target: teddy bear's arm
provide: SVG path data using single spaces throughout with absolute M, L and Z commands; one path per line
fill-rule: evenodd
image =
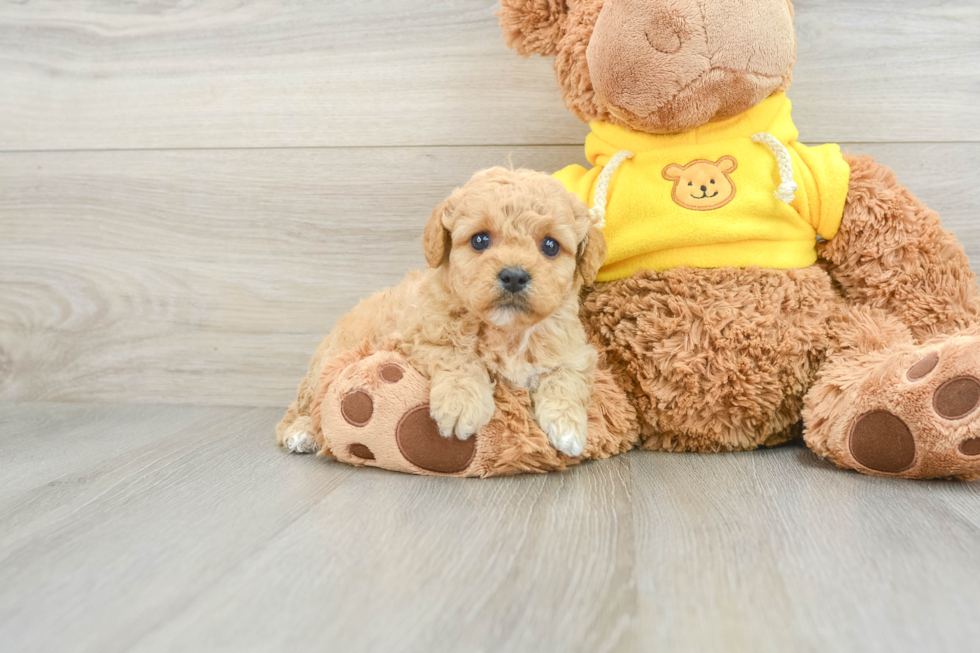
M 891 170 L 879 164 L 871 157 L 844 154 L 851 171 L 847 198 L 839 231 L 833 239 L 818 246 L 819 256 L 830 263 L 828 270 L 851 301 L 883 309 L 901 319 L 919 340 L 935 334 L 950 333 L 980 323 L 980 300 L 975 276 L 962 246 L 953 234 L 943 229 L 938 214 L 927 207 L 899 182 Z

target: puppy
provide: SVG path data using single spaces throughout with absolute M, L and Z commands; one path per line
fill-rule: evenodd
M 279 443 L 296 452 L 316 450 L 309 417 L 322 363 L 367 341 L 375 346 L 392 345 L 431 383 L 430 410 L 442 436 L 469 439 L 494 416 L 494 384 L 502 378 L 530 391 L 535 419 L 557 449 L 573 458 L 582 454 L 587 440 L 587 410 L 592 391 L 597 355 L 588 343 L 578 315 L 580 287 L 592 283 L 605 256 L 605 241 L 581 200 L 566 191 L 557 180 L 535 171 L 494 168 L 478 173 L 435 209 L 424 230 L 423 247 L 429 270 L 411 273 L 400 285 L 367 298 L 342 319 L 322 343 L 292 405 L 277 430 Z

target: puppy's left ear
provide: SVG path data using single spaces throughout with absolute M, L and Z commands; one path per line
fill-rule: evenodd
M 579 245 L 577 255 L 577 273 L 580 277 L 583 285 L 590 286 L 594 284 L 597 275 L 605 259 L 607 248 L 601 229 L 596 226 L 591 226 L 585 238 Z
M 424 229 L 423 236 L 423 249 L 427 264 L 431 268 L 435 269 L 448 262 L 450 252 L 452 244 L 450 232 L 446 225 L 446 219 L 455 208 L 454 193 L 435 208 Z

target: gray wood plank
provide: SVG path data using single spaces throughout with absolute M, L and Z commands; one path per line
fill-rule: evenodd
M 745 454 L 687 455 L 636 452 L 560 474 L 484 481 L 414 477 L 285 454 L 272 443 L 271 432 L 278 410 L 147 406 L 146 420 L 172 424 L 172 433 L 126 451 L 111 442 L 134 436 L 134 406 L 34 406 L 0 406 L 0 444 L 14 439 L 68 441 L 100 424 L 107 437 L 90 447 L 85 460 L 50 483 L 51 470 L 40 469 L 35 484 L 0 500 L 0 642 L 13 651 L 281 651 L 285 650 L 512 651 L 968 651 L 980 637 L 973 611 L 980 597 L 980 484 L 880 480 L 836 469 L 798 446 Z M 0 456 L 0 474 L 33 463 L 32 452 L 17 448 Z M 62 418 L 25 426 L 24 417 L 41 407 Z
M 558 475 L 490 480 L 423 479 L 376 472 L 360 473 L 281 534 L 277 540 L 136 646 L 139 651 L 166 651 L 198 647 L 208 650 L 305 650 L 320 646 L 339 651 L 400 651 L 426 653 L 440 651 L 639 651 L 633 636 L 635 592 L 631 576 L 634 564 L 628 457 Z
M 106 427 L 106 411 L 105 407 L 52 404 L 19 403 L 15 404 L 0 404 L 0 493 L 0 499 L 46 483 L 61 484 L 63 477 L 73 471 L 83 469 L 112 456 L 126 456 L 202 419 L 206 415 L 214 415 L 214 409 L 206 407 L 176 410 L 165 406 L 132 405 L 115 407 L 112 412 L 113 422 L 110 429 Z
M 121 454 L 106 445 L 106 458 L 59 478 L 57 483 L 45 483 L 0 500 L 0 637 L 6 651 L 122 651 L 179 612 L 199 593 L 264 547 L 305 512 L 341 485 L 354 470 L 320 459 L 287 455 L 275 446 L 272 431 L 278 410 L 213 408 L 199 418 L 176 428 L 172 436 Z M 120 440 L 127 438 L 132 430 L 127 419 L 120 420 L 112 407 L 103 407 L 103 428 Z M 170 418 L 182 411 L 197 412 L 199 408 L 168 408 Z
M 521 59 L 505 48 L 494 16 L 496 0 L 386 0 L 298 3 L 264 2 L 103 3 L 46 1 L 0 5 L 0 150 L 151 148 L 534 144 L 578 144 L 586 128 L 564 109 L 548 59 Z M 796 3 L 800 46 L 793 95 L 800 127 L 816 141 L 978 141 L 977 96 L 980 91 L 980 6 L 971 0 L 810 0 Z
M 338 318 L 364 296 L 398 282 L 408 269 L 424 265 L 419 242 L 422 226 L 436 204 L 477 169 L 496 164 L 526 166 L 549 172 L 583 157 L 580 146 L 514 148 L 374 148 L 228 151 L 1 153 L 0 238 L 0 399 L 19 400 L 179 403 L 283 406 L 288 403 L 316 345 Z M 980 204 L 967 171 L 980 169 L 980 144 L 888 144 L 846 148 L 875 154 L 942 215 L 976 261 L 980 261 L 980 227 L 975 220 Z
M 798 446 L 773 451 L 710 456 L 636 453 L 632 458 L 639 605 L 637 637 L 655 650 L 756 652 L 811 651 L 965 651 L 975 649 L 980 637 L 980 626 L 972 614 L 980 598 L 980 558 L 975 554 L 980 537 L 980 484 L 891 481 L 840 471 Z
M 391 650 L 408 651 L 477 650 L 634 650 L 630 625 L 635 601 L 628 457 L 588 466 L 569 474 L 484 481 L 414 477 L 375 470 L 356 470 L 327 460 L 289 455 L 276 448 L 270 435 L 276 412 L 263 408 L 230 415 L 231 409 L 211 409 L 211 415 L 134 454 L 113 456 L 53 488 L 44 484 L 0 505 L 0 524 L 16 523 L 16 533 L 0 539 L 0 640 L 17 651 L 173 651 Z M 105 428 L 123 438 L 126 434 L 109 408 L 103 410 Z

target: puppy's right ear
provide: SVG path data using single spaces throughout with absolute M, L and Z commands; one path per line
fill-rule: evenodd
M 504 39 L 507 46 L 523 56 L 538 54 L 545 56 L 556 54 L 563 24 L 568 13 L 567 0 L 500 0 L 501 10 L 497 15 L 504 34 Z
M 445 218 L 454 208 L 453 196 L 450 196 L 436 207 L 424 228 L 423 237 L 423 249 L 426 260 L 429 267 L 435 269 L 448 262 L 449 255 L 451 248 L 451 235 L 445 224 Z
M 607 246 L 601 230 L 598 226 L 592 226 L 588 234 L 579 246 L 577 254 L 577 271 L 584 286 L 592 286 L 605 259 L 607 252 Z

